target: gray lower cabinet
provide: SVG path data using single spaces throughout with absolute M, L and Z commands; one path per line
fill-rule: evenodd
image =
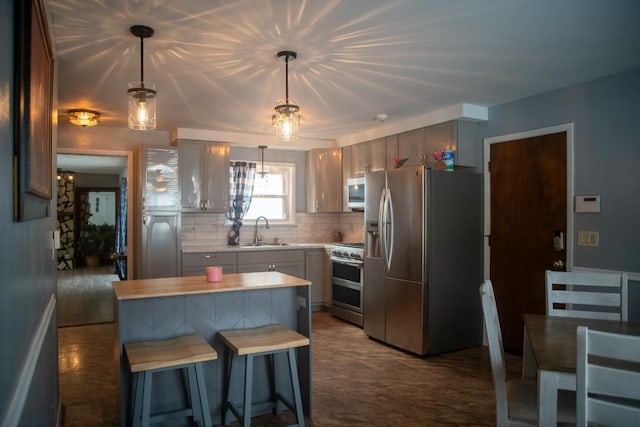
M 320 310 L 323 305 L 323 289 L 324 279 L 323 258 L 326 254 L 323 248 L 316 250 L 312 250 L 306 251 L 305 256 L 306 261 L 305 266 L 305 278 L 312 282 L 311 289 L 311 302 L 313 310 Z
M 138 271 L 138 278 L 148 279 L 166 277 L 179 277 L 181 272 L 180 260 L 181 234 L 181 212 L 161 211 L 145 211 L 142 216 L 140 265 Z
M 241 251 L 237 252 L 238 262 L 238 273 L 265 271 L 276 271 L 298 277 L 305 277 L 305 250 L 252 250 L 250 251 Z
M 182 255 L 182 276 L 192 276 L 205 275 L 205 267 L 210 266 L 223 266 L 223 273 L 230 274 L 237 272 L 237 256 L 236 252 L 201 252 L 199 253 L 187 253 Z
M 312 282 L 311 289 L 311 299 L 312 309 L 317 310 L 330 306 L 331 265 L 327 251 L 323 248 L 316 249 L 241 250 L 235 251 L 182 253 L 182 276 L 198 276 L 205 275 L 205 266 L 222 266 L 225 274 L 267 271 L 277 271 L 297 277 L 302 277 Z

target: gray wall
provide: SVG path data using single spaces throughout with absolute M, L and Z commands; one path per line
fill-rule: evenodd
M 601 195 L 601 214 L 574 214 L 575 230 L 591 230 L 600 232 L 600 245 L 596 248 L 574 246 L 574 266 L 640 272 L 640 69 L 639 69 L 489 108 L 489 120 L 486 126 L 486 136 L 490 137 L 574 122 L 575 195 Z
M 13 76 L 13 45 L 14 37 L 13 0 L 0 0 L 0 7 L 0 124 L 0 223 L 0 234 L 2 241 L 0 248 L 0 385 L 0 425 L 8 421 L 10 403 L 19 387 L 28 387 L 25 404 L 17 425 L 50 426 L 55 425 L 58 399 L 57 382 L 57 332 L 54 311 L 51 324 L 43 329 L 44 339 L 40 353 L 33 355 L 30 351 L 43 315 L 56 286 L 55 267 L 47 238 L 55 227 L 52 217 L 20 223 L 13 222 L 12 175 L 14 101 Z M 29 356 L 35 357 L 33 381 L 25 384 L 21 372 Z M 55 213 L 55 205 L 51 211 Z
M 574 123 L 574 181 L 575 195 L 601 195 L 601 214 L 574 214 L 575 230 L 599 231 L 600 235 L 599 248 L 574 246 L 574 265 L 580 267 L 640 273 L 640 69 L 630 71 L 489 108 L 489 121 L 484 125 L 486 137 L 503 135 L 572 122 Z M 632 279 L 629 283 L 629 321 L 640 322 L 640 282 Z

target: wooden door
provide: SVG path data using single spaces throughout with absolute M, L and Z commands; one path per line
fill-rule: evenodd
M 517 140 L 491 144 L 489 157 L 490 201 L 490 277 L 493 282 L 505 349 L 518 353 L 522 352 L 523 334 L 523 313 L 545 313 L 545 270 L 554 268 L 554 260 L 565 262 L 566 250 L 557 251 L 553 244 L 554 232 L 562 232 L 565 245 L 567 229 L 566 219 L 567 215 L 567 133 L 561 132 Z

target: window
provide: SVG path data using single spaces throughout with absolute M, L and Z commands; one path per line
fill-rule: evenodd
M 265 162 L 264 163 L 264 170 L 269 172 L 263 179 L 258 172 L 256 175 L 251 203 L 249 209 L 244 217 L 244 220 L 255 220 L 260 216 L 264 216 L 268 219 L 270 223 L 291 224 L 295 222 L 295 203 L 294 199 L 295 191 L 294 185 L 295 179 L 295 164 L 289 163 Z M 262 171 L 262 164 L 258 163 L 256 168 L 256 172 Z

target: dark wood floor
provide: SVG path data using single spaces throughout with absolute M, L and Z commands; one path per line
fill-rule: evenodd
M 336 319 L 325 312 L 313 313 L 312 325 L 313 393 L 313 418 L 306 421 L 311 426 L 494 426 L 495 402 L 487 348 L 472 348 L 439 356 L 420 358 L 389 347 L 368 338 L 361 329 Z M 64 410 L 63 426 L 116 426 L 117 422 L 115 381 L 117 369 L 114 359 L 114 324 L 102 324 L 59 328 L 60 395 Z M 282 425 L 293 420 L 291 413 L 276 417 L 264 417 L 254 420 L 254 425 L 265 426 Z M 521 358 L 507 354 L 508 376 L 519 376 L 521 367 Z

